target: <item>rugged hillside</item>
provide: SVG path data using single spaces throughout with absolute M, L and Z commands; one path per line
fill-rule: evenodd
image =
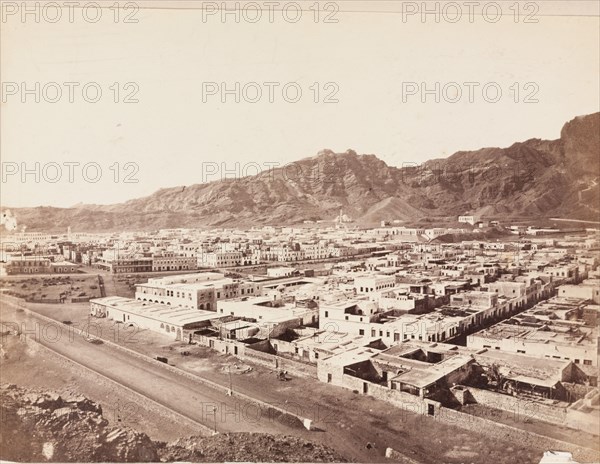
M 19 223 L 27 225 L 29 231 L 46 229 L 51 225 L 56 230 L 65 230 L 68 225 L 77 231 L 154 229 L 168 227 L 224 226 L 266 224 L 295 224 L 307 219 L 333 219 L 342 207 L 345 214 L 363 223 L 397 219 L 406 220 L 454 216 L 466 213 L 475 213 L 497 218 L 534 217 L 559 217 L 597 221 L 599 215 L 600 139 L 600 112 L 592 115 L 578 117 L 565 124 L 559 140 L 549 141 L 533 139 L 504 148 L 484 148 L 476 151 L 458 152 L 448 158 L 429 161 L 420 166 L 399 168 L 390 166 L 373 155 L 359 155 L 351 150 L 339 154 L 325 149 L 316 156 L 255 176 L 160 190 L 149 196 L 110 206 L 83 205 L 73 208 L 26 208 L 13 210 Z
M 83 397 L 64 398 L 52 392 L 38 392 L 25 390 L 12 385 L 2 385 L 0 392 L 1 423 L 0 434 L 0 459 L 21 462 L 125 462 L 129 461 L 140 462 L 158 461 L 158 456 L 154 443 L 145 435 L 126 428 L 114 428 L 109 426 L 107 420 L 102 417 L 102 410 L 100 406 Z
M 55 393 L 25 390 L 14 385 L 5 384 L 0 389 L 0 459 L 5 461 L 26 462 L 217 462 L 251 461 L 258 462 L 345 462 L 344 458 L 327 447 L 294 437 L 263 434 L 220 434 L 208 437 L 191 437 L 178 440 L 172 443 L 154 442 L 146 435 L 125 427 L 111 427 L 103 417 L 101 407 L 84 397 L 62 397 Z
M 600 212 L 598 180 L 600 176 L 600 112 L 592 115 L 576 118 L 563 126 L 560 139 L 553 141 L 533 139 L 503 149 L 489 148 L 471 152 L 459 152 L 444 160 L 436 160 L 426 163 L 429 172 L 447 173 L 442 181 L 431 180 L 419 184 L 426 189 L 426 197 L 433 202 L 438 210 L 460 213 L 460 209 L 489 216 L 512 217 L 559 217 L 599 221 Z

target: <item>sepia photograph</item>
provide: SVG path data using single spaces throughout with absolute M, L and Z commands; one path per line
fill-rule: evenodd
M 388 463 L 411 464 L 600 464 L 599 316 L 600 312 L 600 0 L 417 0 L 89 0 L 0 0 L 0 463 Z

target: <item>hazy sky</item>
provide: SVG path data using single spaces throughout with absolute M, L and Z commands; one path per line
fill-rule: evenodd
M 398 166 L 488 146 L 506 146 L 532 137 L 558 139 L 562 124 L 575 116 L 599 111 L 600 28 L 597 2 L 530 2 L 526 10 L 523 3 L 517 23 L 510 2 L 500 2 L 504 13 L 496 23 L 492 6 L 484 17 L 476 6 L 472 19 L 464 2 L 457 2 L 461 15 L 447 6 L 436 24 L 434 15 L 408 14 L 422 2 L 379 2 L 339 1 L 334 23 L 324 23 L 324 11 L 316 23 L 308 1 L 299 21 L 293 23 L 294 6 L 286 1 L 287 22 L 279 9 L 253 23 L 256 12 L 248 6 L 236 23 L 234 15 L 209 14 L 218 2 L 181 2 L 185 9 L 159 7 L 165 2 L 138 3 L 140 10 L 122 10 L 116 23 L 113 10 L 104 9 L 98 22 L 92 23 L 95 10 L 74 9 L 71 23 L 67 7 L 56 21 L 56 11 L 48 10 L 22 17 L 18 2 L 5 2 L 0 26 L 2 98 L 1 109 L 2 205 L 11 207 L 46 205 L 69 206 L 78 203 L 113 203 L 153 193 L 159 188 L 200 183 L 218 164 L 225 163 L 211 179 L 219 178 L 221 168 L 251 174 L 270 163 L 284 164 L 327 149 L 375 154 L 389 164 Z M 231 90 L 240 84 L 240 102 L 231 94 L 221 101 L 222 82 Z M 437 81 L 441 91 L 421 102 L 422 83 L 434 90 Z M 130 12 L 137 23 L 123 22 Z M 529 12 L 538 23 L 524 22 Z M 34 172 L 22 179 L 23 167 Z M 93 103 L 98 87 L 103 94 Z M 256 87 L 262 90 L 262 98 L 256 98 Z M 294 102 L 297 87 L 303 94 Z M 498 87 L 503 93 L 494 104 Z M 269 102 L 269 88 L 273 89 L 273 102 Z

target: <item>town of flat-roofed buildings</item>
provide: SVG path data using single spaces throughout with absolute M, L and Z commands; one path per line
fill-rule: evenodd
M 461 216 L 458 227 L 432 228 L 389 226 L 361 230 L 350 227 L 266 227 L 243 230 L 172 229 L 151 233 L 61 235 L 55 238 L 18 236 L 18 249 L 2 251 L 3 270 L 8 275 L 58 272 L 58 265 L 111 275 L 125 275 L 132 291 L 127 295 L 110 295 L 90 301 L 90 315 L 162 334 L 175 342 L 196 344 L 277 370 L 284 366 L 288 373 L 307 376 L 434 417 L 446 408 L 480 406 L 510 410 L 534 402 L 547 420 L 583 430 L 598 425 L 598 387 L 599 233 L 594 229 L 558 234 L 551 230 L 505 226 L 506 234 L 498 240 L 462 239 L 466 233 L 480 228 L 480 217 Z M 35 254 L 40 238 L 48 245 L 39 256 Z

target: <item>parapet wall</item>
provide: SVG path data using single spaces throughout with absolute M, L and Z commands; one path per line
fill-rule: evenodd
M 530 401 L 517 397 L 471 387 L 464 387 L 468 389 L 469 395 L 475 402 L 490 408 L 498 409 L 513 414 L 515 420 L 524 422 L 530 419 L 534 419 L 558 425 L 585 431 L 595 430 L 599 430 L 600 426 L 600 419 L 597 414 L 583 412 L 559 406 L 547 405 L 534 401 Z

